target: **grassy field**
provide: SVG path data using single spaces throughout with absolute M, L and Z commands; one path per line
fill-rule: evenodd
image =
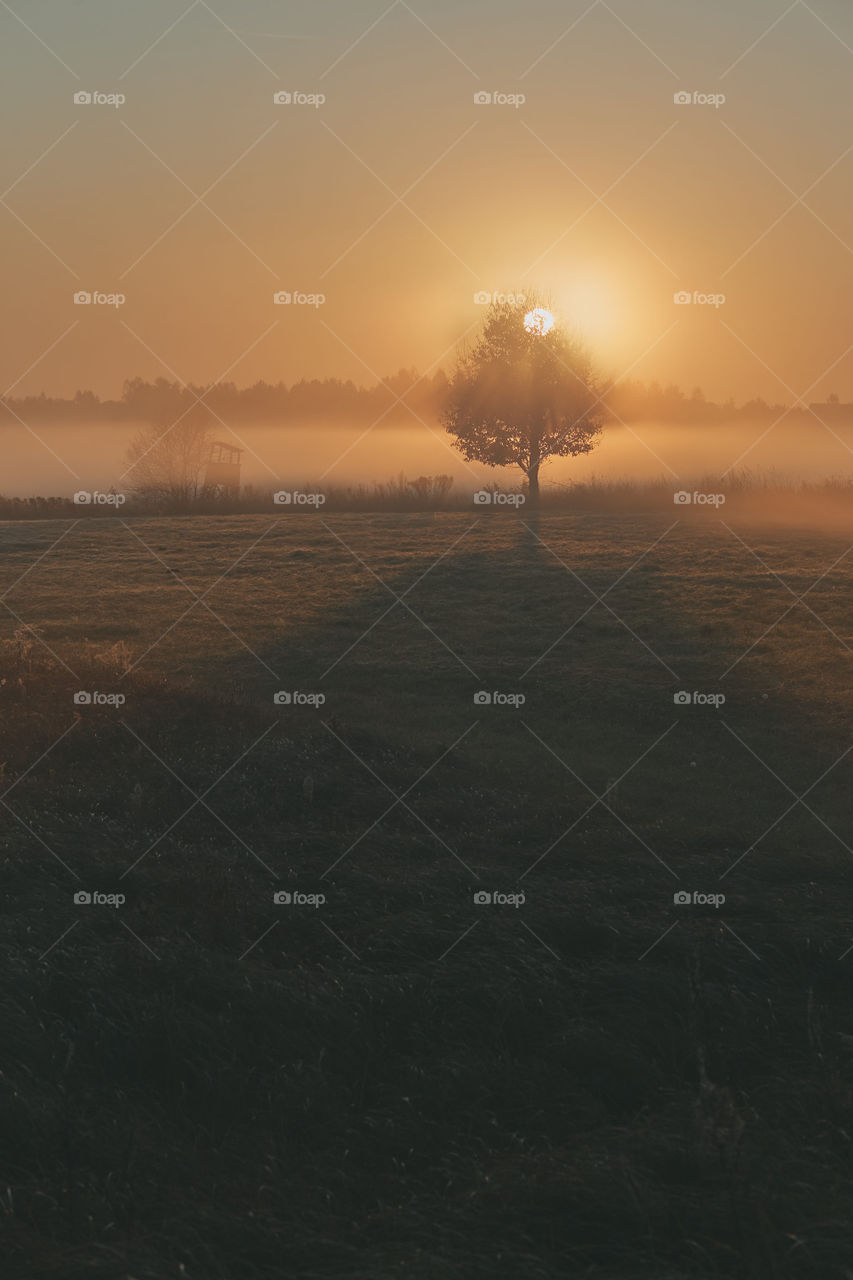
M 17 1280 L 272 1280 L 276 1277 L 669 1280 L 730 1277 L 850 1279 L 852 1273 L 853 1009 L 852 1000 L 853 554 L 847 533 L 680 518 L 679 510 L 644 515 L 348 514 L 0 523 L 0 776 L 6 975 L 2 997 L 3 1273 Z M 124 895 L 120 906 L 75 903 L 78 892 Z M 674 893 L 724 895 L 724 902 L 675 903 Z M 75 704 L 79 690 L 126 700 Z M 326 900 L 277 904 L 276 891 Z

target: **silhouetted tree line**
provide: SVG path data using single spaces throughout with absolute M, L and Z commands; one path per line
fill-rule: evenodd
M 386 413 L 382 423 L 418 422 L 406 408 L 431 421 L 446 407 L 449 380 L 442 369 L 421 379 L 414 368 L 402 370 L 369 388 L 335 378 L 302 380 L 293 384 L 260 382 L 243 389 L 228 381 L 209 388 L 160 378 L 150 383 L 139 377 L 125 381 L 121 400 L 103 400 L 91 391 L 78 391 L 72 399 L 52 398 L 43 394 L 0 401 L 0 421 L 50 422 L 143 422 L 164 425 L 178 420 L 201 395 L 206 405 L 226 423 L 301 424 L 311 419 L 330 423 L 373 422 Z M 646 421 L 710 424 L 743 420 L 772 421 L 786 411 L 785 406 L 756 399 L 737 406 L 732 399 L 720 404 L 706 399 L 698 386 L 690 395 L 677 386 L 626 380 L 616 383 L 603 397 L 604 418 L 613 421 Z M 793 416 L 807 416 L 804 411 L 793 411 Z M 396 396 L 406 400 L 393 406 Z
M 605 395 L 605 404 L 616 421 L 648 421 L 699 424 L 725 423 L 740 420 L 762 421 L 778 419 L 786 410 L 787 406 L 768 403 L 759 397 L 739 405 L 732 399 L 719 403 L 707 400 L 698 386 L 688 395 L 678 385 L 670 384 L 663 386 L 657 381 L 646 384 L 638 381 L 626 380 L 612 387 Z
M 290 385 L 260 381 L 250 387 L 239 388 L 232 382 L 224 382 L 209 388 L 157 378 L 153 383 L 137 378 L 125 381 L 121 400 L 102 400 L 91 391 L 78 391 L 72 399 L 53 398 L 43 395 L 8 400 L 4 419 L 15 422 L 15 413 L 26 422 L 34 420 L 81 422 L 141 422 L 165 424 L 178 420 L 202 396 L 207 407 L 226 422 L 264 422 L 300 424 L 307 419 L 374 421 L 387 410 L 387 421 L 399 420 L 402 415 L 412 421 L 402 404 L 395 406 L 395 398 L 406 396 L 406 404 L 417 414 L 434 416 L 446 393 L 448 378 L 442 370 L 421 379 L 416 369 L 402 369 L 371 388 L 334 378 L 302 380 Z

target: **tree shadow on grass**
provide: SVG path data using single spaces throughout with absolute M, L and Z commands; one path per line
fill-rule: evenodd
M 466 526 L 459 519 L 424 548 L 381 574 L 385 587 L 365 572 L 366 589 L 337 614 L 327 614 L 299 632 L 300 687 L 325 693 L 322 711 L 287 711 L 288 719 L 323 719 L 379 773 L 396 756 L 405 763 L 397 784 L 426 767 L 476 723 L 438 775 L 458 783 L 460 813 L 483 778 L 492 784 L 484 828 L 533 857 L 564 829 L 583 806 L 614 784 L 608 803 L 671 865 L 697 859 L 716 879 L 754 844 L 747 863 L 768 872 L 803 847 L 820 860 L 846 856 L 845 786 L 850 784 L 850 760 L 830 768 L 849 744 L 842 722 L 827 726 L 824 704 L 780 695 L 772 662 L 738 664 L 725 682 L 720 677 L 763 627 L 763 613 L 775 617 L 775 598 L 756 601 L 753 585 L 745 582 L 742 599 L 719 604 L 719 581 L 726 578 L 737 591 L 739 560 L 720 543 L 688 530 L 684 541 L 657 541 L 668 526 L 655 518 L 619 522 L 548 519 L 527 514 L 517 519 L 480 520 L 473 531 L 453 543 Z M 834 835 L 798 804 L 773 839 L 761 841 L 792 799 L 785 787 L 802 792 L 826 769 L 830 771 L 811 799 Z M 598 839 L 626 838 L 625 828 L 599 803 L 591 820 Z M 744 645 L 732 633 L 732 622 L 742 619 L 747 600 L 756 622 Z M 275 645 L 260 655 L 277 669 L 287 665 L 287 655 Z M 259 699 L 271 699 L 264 672 L 254 687 Z M 474 695 L 486 692 L 492 703 L 477 706 Z M 358 528 L 350 527 L 346 538 L 356 547 Z M 684 690 L 690 705 L 673 701 Z

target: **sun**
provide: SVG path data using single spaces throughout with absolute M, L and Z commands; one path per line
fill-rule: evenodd
M 555 323 L 554 315 L 548 310 L 544 308 L 535 308 L 526 314 L 524 318 L 524 328 L 530 334 L 541 336 L 548 334 L 554 327 Z

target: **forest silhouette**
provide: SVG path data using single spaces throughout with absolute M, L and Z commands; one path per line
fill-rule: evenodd
M 207 387 L 159 378 L 149 382 L 139 376 L 125 381 L 120 399 L 102 398 L 91 390 L 78 390 L 72 398 L 52 397 L 42 394 L 0 401 L 0 422 L 143 422 L 168 424 L 178 418 L 200 399 L 225 422 L 301 424 L 308 420 L 336 422 L 373 422 L 381 418 L 379 425 L 435 417 L 440 411 L 447 395 L 448 377 L 442 369 L 426 375 L 404 368 L 369 387 L 336 378 L 300 380 L 293 383 L 260 381 L 244 389 L 229 381 Z M 720 403 L 707 399 L 699 386 L 688 393 L 675 384 L 625 380 L 612 385 L 601 401 L 609 419 L 615 422 L 654 421 L 701 425 L 739 421 L 771 421 L 783 415 L 806 419 L 812 416 L 807 409 L 754 398 L 738 405 L 731 399 Z M 847 408 L 836 403 L 835 411 Z

